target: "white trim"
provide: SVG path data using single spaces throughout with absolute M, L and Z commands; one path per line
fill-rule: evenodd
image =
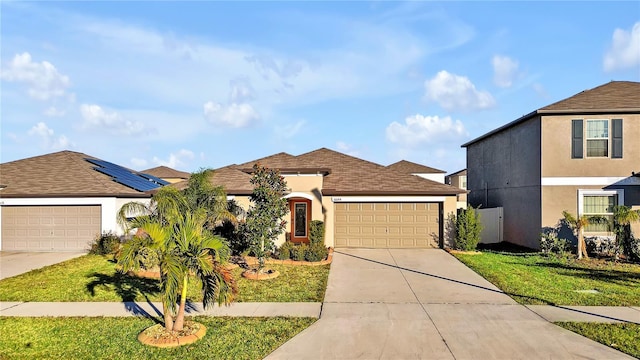
M 624 180 L 629 177 L 541 177 L 541 186 L 579 186 L 581 185 L 586 186 L 601 186 L 610 185 Z M 637 182 L 640 184 L 640 181 Z
M 308 177 L 310 176 L 315 177 L 320 176 L 324 176 L 324 174 L 320 173 L 311 173 L 313 174 L 307 173 L 281 173 L 281 176 L 286 177 Z
M 578 216 L 583 215 L 583 205 L 584 201 L 583 199 L 584 195 L 617 195 L 618 199 L 617 200 L 618 205 L 624 205 L 624 189 L 607 190 L 587 189 L 578 189 Z
M 310 195 L 306 193 L 300 192 L 293 192 L 283 197 L 285 198 L 285 199 L 297 197 L 302 198 L 313 201 L 314 200 L 313 196 Z
M 444 202 L 446 198 L 445 196 L 344 196 L 340 197 L 332 197 L 332 202 L 336 203 L 345 202 Z
M 235 199 L 235 195 L 227 195 L 226 200 L 229 201 L 233 200 Z

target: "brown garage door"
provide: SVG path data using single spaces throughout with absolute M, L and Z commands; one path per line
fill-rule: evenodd
M 86 250 L 90 241 L 101 232 L 101 206 L 2 206 L 2 250 L 7 251 L 79 251 Z
M 335 247 L 388 248 L 421 248 L 438 247 L 440 234 L 439 213 L 439 203 L 336 203 L 334 207 L 335 213 Z

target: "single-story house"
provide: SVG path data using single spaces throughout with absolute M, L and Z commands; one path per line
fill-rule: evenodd
M 286 232 L 277 242 L 282 243 L 287 238 L 294 242 L 308 242 L 309 224 L 311 220 L 322 220 L 325 225 L 325 242 L 327 246 L 358 248 L 419 248 L 440 247 L 445 244 L 443 227 L 445 217 L 456 210 L 456 195 L 464 191 L 457 188 L 328 149 L 323 148 L 296 156 L 285 153 L 280 153 L 237 165 L 231 165 L 215 170 L 212 179 L 213 184 L 224 186 L 228 196 L 246 209 L 250 206 L 250 195 L 254 187 L 249 183 L 254 164 L 278 170 L 285 179 L 290 190 L 286 197 L 289 203 L 290 211 Z
M 612 217 L 614 205 L 624 205 L 640 210 L 640 177 L 634 176 L 640 169 L 640 82 L 612 81 L 533 111 L 463 145 L 467 149 L 468 199 L 471 206 L 484 208 L 503 207 L 503 237 L 507 241 L 532 248 L 538 248 L 541 232 L 558 227 L 564 209 L 575 215 L 594 215 Z M 608 235 L 607 226 L 591 225 L 585 228 L 585 236 Z M 640 223 L 633 226 L 636 236 L 640 231 Z
M 166 166 L 160 166 L 144 170 L 140 172 L 151 175 L 166 181 L 170 183 L 176 183 L 181 182 L 187 180 L 190 176 L 189 172 L 180 171 Z
M 80 251 L 88 249 L 88 243 L 101 233 L 108 232 L 123 233 L 117 223 L 117 213 L 123 204 L 132 201 L 149 202 L 151 197 L 149 191 L 169 183 L 150 175 L 136 172 L 117 165 L 82 153 L 70 151 L 63 151 L 0 164 L 0 249 L 4 251 Z

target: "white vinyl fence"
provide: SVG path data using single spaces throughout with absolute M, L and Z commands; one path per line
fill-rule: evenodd
M 485 209 L 481 208 L 476 210 L 480 213 L 480 219 L 483 226 L 483 229 L 480 236 L 480 243 L 486 244 L 503 242 L 503 207 L 498 207 L 496 208 L 487 208 Z

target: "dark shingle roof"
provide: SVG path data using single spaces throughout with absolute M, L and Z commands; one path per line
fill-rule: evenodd
M 160 166 L 140 171 L 142 173 L 152 175 L 156 177 L 163 178 L 170 178 L 187 179 L 190 177 L 190 173 L 181 171 L 165 166 Z
M 410 174 L 414 174 L 418 173 L 422 174 L 426 173 L 431 174 L 441 173 L 440 174 L 446 173 L 445 171 L 423 165 L 415 163 L 406 160 L 402 160 L 387 166 L 387 168 L 401 172 Z
M 640 82 L 622 81 L 612 81 L 592 89 L 586 90 L 572 96 L 541 108 L 519 118 L 468 142 L 461 146 L 466 147 L 488 137 L 539 115 L 568 114 L 591 114 L 640 113 Z
M 110 176 L 94 170 L 95 165 L 89 163 L 86 159 L 99 159 L 82 153 L 69 151 L 63 151 L 54 153 L 28 158 L 0 164 L 0 184 L 7 186 L 0 191 L 0 198 L 47 197 L 88 197 L 92 196 L 99 197 L 109 196 L 122 197 L 150 197 L 148 193 L 140 192 L 118 183 L 114 182 Z

